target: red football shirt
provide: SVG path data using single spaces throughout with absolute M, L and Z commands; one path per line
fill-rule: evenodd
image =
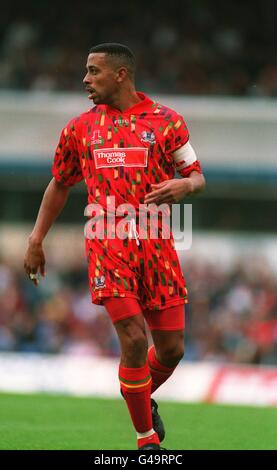
M 109 201 L 109 196 L 115 196 L 115 207 L 126 202 L 131 204 L 137 209 L 139 204 L 143 204 L 146 193 L 151 192 L 151 183 L 158 183 L 174 177 L 175 169 L 172 153 L 185 144 L 189 138 L 188 130 L 182 116 L 170 109 L 158 103 L 153 101 L 142 93 L 138 93 L 141 101 L 123 112 L 105 105 L 97 105 L 90 110 L 71 120 L 62 131 L 56 151 L 52 168 L 53 176 L 65 186 L 72 186 L 85 178 L 88 190 L 88 202 L 101 204 L 105 210 Z M 188 176 L 192 170 L 199 170 L 199 163 L 194 163 L 180 172 L 182 176 Z

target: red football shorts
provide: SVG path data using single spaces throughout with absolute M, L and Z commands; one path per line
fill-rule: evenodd
M 151 311 L 159 311 L 187 303 L 187 290 L 175 248 L 172 233 L 169 239 L 158 238 L 153 240 L 140 238 L 138 244 L 135 238 L 128 238 L 123 239 L 117 238 L 90 239 L 86 238 L 86 251 L 88 263 L 89 285 L 93 304 L 104 305 L 104 299 L 111 297 L 125 299 L 137 299 L 142 311 Z

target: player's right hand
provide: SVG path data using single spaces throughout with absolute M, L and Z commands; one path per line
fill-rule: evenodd
M 44 278 L 46 274 L 45 269 L 45 258 L 42 246 L 42 244 L 33 242 L 30 241 L 27 250 L 25 254 L 24 263 L 24 268 L 29 279 L 33 282 L 36 287 L 39 283 L 39 272 Z

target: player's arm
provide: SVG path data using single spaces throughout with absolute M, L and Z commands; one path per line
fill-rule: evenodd
M 76 133 L 75 122 L 75 118 L 61 131 L 60 139 L 56 150 L 52 167 L 52 173 L 53 177 L 45 191 L 34 228 L 28 239 L 28 247 L 25 255 L 24 264 L 24 269 L 34 284 L 38 286 L 38 279 L 34 276 L 39 272 L 45 277 L 45 258 L 42 246 L 43 241 L 53 223 L 62 210 L 67 200 L 70 188 L 83 179 L 82 171 L 80 166 L 78 148 L 76 141 Z
M 49 230 L 64 207 L 68 197 L 69 190 L 70 188 L 63 185 L 54 178 L 52 178 L 44 193 L 43 197 L 33 231 L 31 233 L 28 239 L 28 245 L 24 260 L 24 268 L 29 277 L 30 273 L 34 274 L 41 273 L 41 275 L 45 276 L 45 258 L 42 245 L 44 239 Z M 35 278 L 31 280 L 37 286 L 38 284 L 38 279 Z
M 185 198 L 199 193 L 203 191 L 205 187 L 205 179 L 202 173 L 200 165 L 194 150 L 188 140 L 186 144 L 173 153 L 173 160 L 176 168 L 181 178 L 175 178 L 170 180 L 166 180 L 158 184 L 151 184 L 152 192 L 147 194 L 145 198 L 145 204 L 154 203 L 159 204 L 166 203 L 170 204 L 179 202 Z

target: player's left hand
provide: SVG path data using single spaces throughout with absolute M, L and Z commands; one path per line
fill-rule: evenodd
M 169 203 L 167 204 L 177 203 L 193 192 L 193 183 L 190 178 L 183 178 L 181 179 L 172 179 L 164 181 L 158 184 L 151 184 L 152 192 L 147 194 L 144 201 L 145 204 L 156 203 L 156 204 Z

